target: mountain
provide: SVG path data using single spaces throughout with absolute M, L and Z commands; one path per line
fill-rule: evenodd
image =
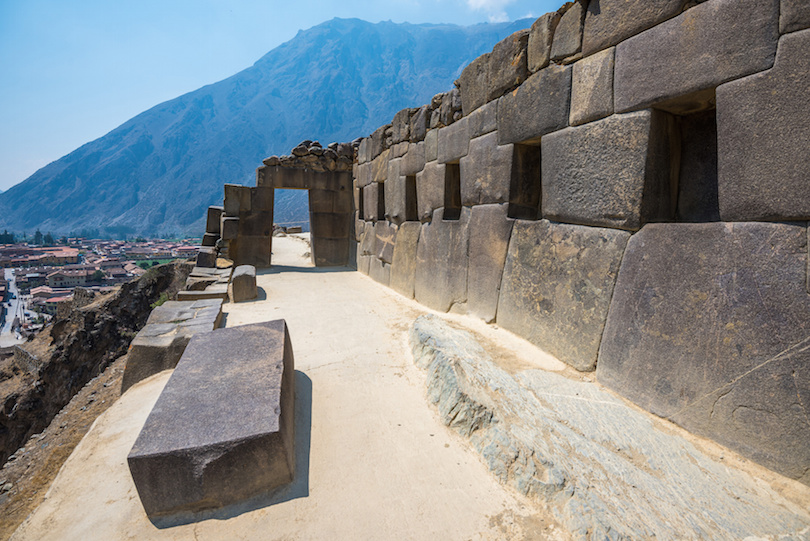
M 509 23 L 462 26 L 382 22 L 375 24 L 355 19 L 333 19 L 296 35 L 238 74 L 161 104 L 133 118 L 102 137 L 83 146 L 43 168 L 24 181 L 0 195 L 0 227 L 15 231 L 39 230 L 62 234 L 84 230 L 119 235 L 185 233 L 201 234 L 204 208 L 221 203 L 223 183 L 254 184 L 254 169 L 269 155 L 288 153 L 300 140 L 351 141 L 390 121 L 397 110 L 429 102 L 433 95 L 450 89 L 464 66 L 508 35 L 532 24 L 530 19 Z M 306 215 L 306 192 L 278 192 L 276 221 L 295 221 Z

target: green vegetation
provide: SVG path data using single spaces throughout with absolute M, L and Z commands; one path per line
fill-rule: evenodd
M 156 301 L 150 305 L 153 309 L 164 304 L 165 302 L 169 300 L 169 296 L 166 292 L 162 292 L 160 296 L 157 301 Z
M 0 235 L 0 244 L 14 244 L 16 241 L 15 237 L 13 233 L 9 233 L 7 230 L 3 230 L 5 231 Z

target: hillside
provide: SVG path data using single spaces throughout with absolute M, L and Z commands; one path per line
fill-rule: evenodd
M 75 150 L 0 195 L 0 227 L 16 231 L 39 229 L 59 234 L 92 229 L 111 234 L 135 234 L 200 233 L 204 208 L 222 199 L 222 183 L 252 184 L 255 167 L 268 155 L 286 153 L 302 139 L 317 139 L 323 142 L 354 140 L 390 120 L 399 109 L 427 102 L 435 94 L 449 89 L 463 67 L 504 37 L 531 24 L 531 20 L 470 26 L 397 24 L 389 22 L 374 24 L 355 19 L 334 19 L 305 31 L 268 53 L 249 68 L 229 78 L 161 104 L 129 120 L 106 135 Z M 276 219 L 280 222 L 301 220 L 306 214 L 305 192 L 278 194 Z

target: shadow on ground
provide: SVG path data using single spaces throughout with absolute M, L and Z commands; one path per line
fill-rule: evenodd
M 149 518 L 153 525 L 159 529 L 164 529 L 209 520 L 227 520 L 260 509 L 281 503 L 309 496 L 309 478 L 312 408 L 312 380 L 302 372 L 295 371 L 295 475 L 292 483 L 252 498 L 243 502 L 219 509 L 193 513 L 184 513 L 166 517 Z

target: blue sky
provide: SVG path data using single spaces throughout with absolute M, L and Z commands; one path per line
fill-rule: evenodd
M 157 104 L 229 76 L 252 65 L 260 57 L 298 32 L 335 17 L 354 17 L 372 21 L 459 23 L 463 25 L 537 17 L 560 6 L 564 0 L 391 0 L 380 2 L 306 0 L 302 2 L 261 0 L 0 0 L 0 190 L 5 190 L 31 175 L 38 169 L 106 133 L 137 114 Z

